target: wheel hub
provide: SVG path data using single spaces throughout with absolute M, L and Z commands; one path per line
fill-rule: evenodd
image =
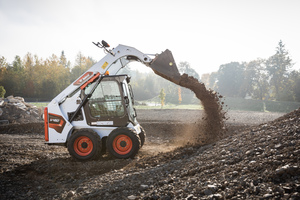
M 127 143 L 125 141 L 121 141 L 120 144 L 121 147 L 126 147 Z
M 81 145 L 82 148 L 87 148 L 88 146 L 89 145 L 85 142 L 84 141 Z

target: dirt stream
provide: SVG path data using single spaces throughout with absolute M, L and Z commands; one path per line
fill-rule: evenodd
M 209 143 L 219 139 L 222 135 L 225 129 L 225 124 L 224 122 L 226 118 L 225 116 L 225 112 L 222 108 L 222 102 L 221 100 L 222 96 L 211 90 L 207 90 L 204 84 L 200 82 L 195 78 L 186 74 L 182 74 L 180 80 L 179 85 L 188 88 L 195 93 L 196 96 L 200 101 L 204 109 L 205 116 L 200 120 L 198 122 L 198 128 L 194 130 L 191 130 L 187 133 L 193 133 L 192 137 L 196 138 L 195 139 L 196 143 Z

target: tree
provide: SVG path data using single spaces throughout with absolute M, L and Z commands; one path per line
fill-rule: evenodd
M 295 95 L 295 101 L 300 102 L 300 72 L 296 72 L 298 73 L 298 75 L 295 81 L 295 85 L 293 90 Z
M 18 73 L 23 73 L 24 71 L 24 67 L 21 60 L 20 56 L 15 56 L 15 60 L 13 62 L 13 70 Z
M 237 62 L 233 62 L 223 65 L 221 65 L 218 71 L 217 82 L 217 88 L 220 93 L 220 94 L 231 97 L 240 97 L 244 98 L 246 94 L 246 91 L 241 87 L 243 83 L 244 77 L 244 68 L 245 68 L 244 64 L 241 64 Z
M 185 73 L 189 75 L 189 76 L 193 76 L 195 78 L 199 80 L 199 78 L 200 78 L 198 73 L 192 68 L 188 62 L 180 62 L 178 66 L 178 69 L 181 74 Z
M 6 91 L 3 86 L 0 86 L 0 98 L 4 98 L 5 92 L 6 94 Z
M 25 80 L 24 78 L 25 83 L 25 87 L 23 93 L 25 97 L 31 97 L 31 98 L 35 97 L 36 92 L 35 89 L 36 89 L 35 85 L 35 81 L 34 81 L 37 77 L 40 78 L 40 76 L 35 76 L 36 73 L 35 68 L 34 59 L 31 53 L 27 53 L 23 59 L 24 68 L 24 72 Z
M 178 102 L 180 105 L 182 101 L 181 92 L 181 87 L 178 87 Z
M 20 96 L 23 94 L 22 91 L 24 87 L 24 72 L 22 62 L 19 56 L 16 56 L 14 61 L 12 65 L 6 63 L 5 59 L 1 59 L 0 78 L 0 85 L 2 85 L 6 90 L 6 94 L 9 95 L 15 95 Z
M 162 88 L 159 95 L 159 98 L 161 102 L 161 108 L 163 108 L 165 101 L 165 97 L 166 95 L 163 88 Z
M 70 67 L 70 62 L 68 62 L 64 53 L 64 51 L 62 51 L 61 54 L 60 58 L 59 61 L 60 59 L 60 64 L 65 67 L 68 68 Z
M 283 93 L 284 82 L 287 79 L 288 75 L 288 70 L 293 66 L 292 61 L 289 56 L 289 52 L 285 50 L 285 46 L 282 42 L 281 39 L 276 49 L 276 54 L 270 57 L 266 62 L 266 68 L 270 77 L 270 86 L 272 87 L 273 91 L 273 98 L 276 100 L 280 100 L 279 96 L 282 91 Z
M 251 62 L 245 64 L 244 80 L 242 88 L 246 91 L 249 96 L 250 94 L 252 98 L 256 99 L 263 100 L 268 96 L 269 86 L 267 75 L 265 67 L 265 60 L 263 59 L 256 59 L 258 60 L 250 61 Z
M 288 78 L 283 82 L 283 89 L 280 93 L 278 97 L 281 101 L 299 101 L 300 99 L 300 73 L 297 71 L 294 70 L 288 74 Z
M 25 86 L 25 84 L 24 77 L 25 79 L 24 72 L 24 67 L 20 57 L 18 56 L 16 56 L 14 61 L 13 62 L 13 69 L 14 83 L 15 87 L 14 90 L 14 94 L 19 96 L 23 96 L 23 90 Z
M 71 80 L 72 82 L 77 79 L 86 71 L 93 65 L 96 63 L 91 57 L 86 57 L 80 52 L 79 52 L 76 59 L 75 66 L 72 68 L 71 73 Z
M 6 68 L 7 67 L 7 63 L 5 57 L 1 56 L 0 59 L 0 68 Z

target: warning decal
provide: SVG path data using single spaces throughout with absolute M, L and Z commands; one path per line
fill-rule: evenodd
M 106 61 L 102 66 L 101 68 L 104 69 L 108 66 L 108 63 Z

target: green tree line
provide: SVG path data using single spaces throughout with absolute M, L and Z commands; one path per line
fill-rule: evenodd
M 281 40 L 276 48 L 276 53 L 267 59 L 259 59 L 248 62 L 233 62 L 221 65 L 218 71 L 201 75 L 201 81 L 205 83 L 207 87 L 217 91 L 222 95 L 229 97 L 249 98 L 263 100 L 292 101 L 296 101 L 300 102 L 300 72 L 295 70 L 291 70 L 293 63 L 284 45 Z M 12 63 L 7 63 L 5 57 L 0 57 L 0 85 L 6 96 L 12 95 L 49 101 L 58 94 L 94 64 L 97 62 L 91 58 L 85 56 L 79 52 L 75 61 L 75 63 L 72 68 L 63 51 L 60 56 L 53 55 L 46 59 L 39 58 L 38 56 L 27 53 L 22 60 L 18 55 Z M 143 73 L 135 70 L 131 70 L 129 66 L 119 73 L 128 74 L 132 77 L 131 82 L 134 92 L 136 100 L 147 100 L 156 99 L 158 103 L 160 92 L 163 88 L 165 95 L 165 103 L 181 104 L 199 103 L 191 91 L 185 88 L 181 88 L 177 85 L 158 76 L 153 73 Z M 180 73 L 186 73 L 200 80 L 198 73 L 192 68 L 188 62 L 179 62 L 178 67 Z
M 277 45 L 275 54 L 266 59 L 258 59 L 248 62 L 233 62 L 221 65 L 218 71 L 208 74 L 203 74 L 200 79 L 209 87 L 225 96 L 232 97 L 248 98 L 262 100 L 291 101 L 300 102 L 300 72 L 296 70 L 291 70 L 293 63 L 288 52 L 285 48 L 285 46 L 281 40 Z
M 80 76 L 93 65 L 96 63 L 92 58 L 84 56 L 79 52 L 75 61 L 75 65 L 71 67 L 70 61 L 67 60 L 63 51 L 60 56 L 52 55 L 51 57 L 44 60 L 35 55 L 33 57 L 29 52 L 22 59 L 17 55 L 12 63 L 7 63 L 5 57 L 0 57 L 0 83 L 2 94 L 6 91 L 5 96 L 13 95 L 16 96 L 21 96 L 28 99 L 32 99 L 40 101 L 49 101 L 53 98 Z M 132 76 L 131 83 L 132 84 L 136 100 L 148 100 L 159 96 L 161 90 L 163 89 L 166 93 L 165 102 L 177 103 L 182 101 L 182 103 L 190 103 L 191 99 L 189 98 L 192 94 L 188 89 L 181 89 L 182 100 L 178 95 L 178 86 L 152 73 L 142 73 L 136 70 L 131 70 L 129 65 L 128 67 L 122 69 L 120 74 L 128 74 Z M 199 79 L 198 73 L 192 68 L 188 62 L 181 62 L 178 66 L 179 71 L 182 73 L 187 73 Z
M 66 58 L 63 51 L 59 57 L 53 54 L 51 57 L 44 60 L 36 55 L 34 55 L 27 53 L 22 60 L 20 56 L 16 56 L 12 64 L 7 63 L 5 57 L 0 57 L 0 86 L 4 87 L 6 96 L 12 95 L 17 96 L 21 96 L 27 98 L 33 98 L 41 100 L 50 100 L 58 94 L 78 77 L 95 63 L 95 62 L 92 58 L 86 57 L 79 53 L 75 62 L 75 66 L 71 68 L 70 63 Z

